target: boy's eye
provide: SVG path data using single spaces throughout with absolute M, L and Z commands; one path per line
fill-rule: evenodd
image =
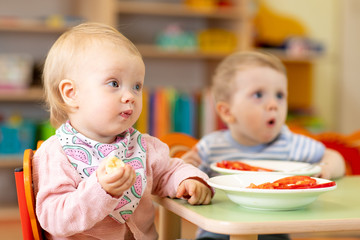
M 115 88 L 119 87 L 119 85 L 117 81 L 112 81 L 108 83 L 108 85 Z
M 283 99 L 284 98 L 284 94 L 281 92 L 280 92 L 276 94 L 277 99 Z
M 258 91 L 259 92 L 255 92 L 254 95 L 255 98 L 261 98 L 263 96 L 262 92 Z

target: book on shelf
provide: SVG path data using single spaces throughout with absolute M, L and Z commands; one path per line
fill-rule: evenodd
M 204 135 L 213 131 L 226 128 L 224 124 L 217 115 L 214 106 L 214 102 L 209 90 L 195 91 L 190 92 L 177 90 L 172 88 L 158 88 L 154 90 L 144 90 L 143 99 L 143 110 L 138 120 L 134 126 L 136 128 L 143 133 L 148 133 L 153 136 L 158 137 L 165 135 L 171 132 L 181 132 L 199 138 Z

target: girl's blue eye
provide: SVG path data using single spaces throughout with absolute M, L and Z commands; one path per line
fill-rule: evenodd
M 134 90 L 139 91 L 141 90 L 142 86 L 141 84 L 137 84 L 134 86 Z
M 107 84 L 111 86 L 111 87 L 118 88 L 119 86 L 118 82 L 116 81 L 112 81 Z
M 259 91 L 259 92 L 254 93 L 254 97 L 257 98 L 261 98 L 263 96 L 262 92 Z
M 281 92 L 280 92 L 276 94 L 276 97 L 279 99 L 283 99 L 284 98 L 284 94 Z

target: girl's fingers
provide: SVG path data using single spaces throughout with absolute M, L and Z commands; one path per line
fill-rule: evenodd
M 185 184 L 183 183 L 181 184 L 180 184 L 177 190 L 176 196 L 177 198 L 181 198 L 185 193 L 186 189 L 185 188 Z

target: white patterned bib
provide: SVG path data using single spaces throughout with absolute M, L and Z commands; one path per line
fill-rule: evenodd
M 88 138 L 75 130 L 68 121 L 56 130 L 56 134 L 61 144 L 63 149 L 71 163 L 83 179 L 87 178 L 96 171 L 101 161 L 110 156 L 115 156 L 122 160 L 126 164 L 132 165 L 136 173 L 136 182 L 130 189 L 126 190 L 121 197 L 118 206 L 109 215 L 119 222 L 124 223 L 134 212 L 146 188 L 146 144 L 140 132 L 133 128 L 130 128 L 116 137 L 114 143 L 110 144 L 99 143 Z

